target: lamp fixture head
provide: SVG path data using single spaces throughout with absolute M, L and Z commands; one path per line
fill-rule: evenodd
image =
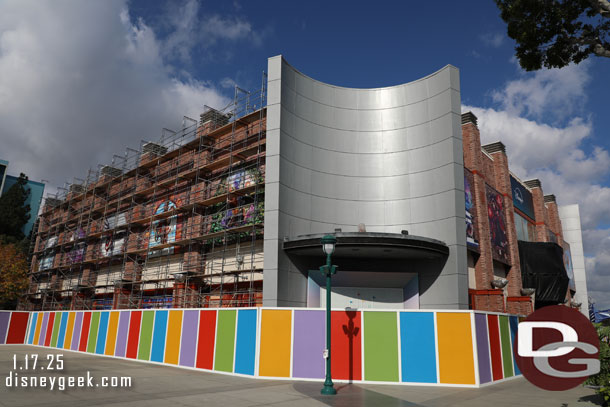
M 328 234 L 323 237 L 322 236 L 321 242 L 324 253 L 328 255 L 332 254 L 334 251 L 337 240 L 335 236 Z

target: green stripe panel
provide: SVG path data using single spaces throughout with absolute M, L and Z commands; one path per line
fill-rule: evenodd
M 503 363 L 504 377 L 510 377 L 514 375 L 511 347 L 510 331 L 509 326 L 509 321 L 507 316 L 501 315 L 499 318 L 500 332 Z
M 235 340 L 236 310 L 222 310 L 218 311 L 215 358 L 215 363 L 214 370 L 229 372 L 233 372 L 234 344 Z
M 50 346 L 52 347 L 56 347 L 57 345 L 58 336 L 61 318 L 63 313 L 59 312 L 57 312 L 55 316 L 55 318 L 53 328 L 51 341 Z
M 95 352 L 95 348 L 97 340 L 97 336 L 99 327 L 100 317 L 101 312 L 93 312 L 91 321 L 87 347 L 87 352 L 91 353 Z
M 370 312 L 364 311 L 364 372 L 365 380 L 399 382 L 398 351 L 398 343 L 397 312 Z
M 155 311 L 144 311 L 142 317 L 139 346 L 138 355 L 138 360 L 149 360 L 151 351 L 152 333 L 153 329 L 154 315 Z

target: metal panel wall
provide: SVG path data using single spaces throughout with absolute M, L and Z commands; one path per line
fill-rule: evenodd
M 322 83 L 306 76 L 294 69 L 279 55 L 268 60 L 267 149 L 265 190 L 264 305 L 269 306 L 307 306 L 307 271 L 298 270 L 281 250 L 282 238 L 307 234 L 333 232 L 336 227 L 345 232 L 357 231 L 358 224 L 364 223 L 368 232 L 400 232 L 405 228 L 409 233 L 444 241 L 450 248 L 450 256 L 441 274 L 420 270 L 420 307 L 425 308 L 451 308 L 468 309 L 463 167 L 459 73 L 455 67 L 448 66 L 431 75 L 413 82 L 386 88 L 370 89 L 343 88 Z

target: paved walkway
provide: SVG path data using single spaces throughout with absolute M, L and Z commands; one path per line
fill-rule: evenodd
M 261 406 L 288 407 L 311 406 L 347 406 L 351 407 L 368 406 L 439 406 L 487 407 L 544 406 L 561 407 L 584 406 L 597 406 L 601 404 L 592 390 L 581 387 L 565 392 L 548 392 L 535 387 L 522 378 L 479 389 L 389 385 L 336 384 L 338 391 L 337 396 L 323 396 L 319 394 L 321 383 L 251 379 L 96 356 L 86 354 L 60 351 L 28 346 L 0 346 L 0 406 L 12 407 L 25 406 L 48 406 L 75 407 L 88 406 L 145 407 L 164 406 L 179 407 L 183 406 L 204 407 L 211 406 L 234 407 Z M 63 376 L 86 376 L 88 370 L 99 381 L 102 376 L 132 376 L 132 388 L 71 388 L 64 391 L 35 388 L 6 388 L 6 378 L 13 367 L 13 355 L 17 355 L 17 361 L 23 361 L 24 354 L 39 354 L 39 367 L 47 365 L 46 358 L 48 354 L 64 354 Z M 35 376 L 62 376 L 37 369 Z M 25 376 L 25 372 L 17 370 L 19 377 Z

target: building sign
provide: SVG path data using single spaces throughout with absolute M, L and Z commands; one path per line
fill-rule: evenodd
M 514 207 L 518 209 L 526 215 L 532 220 L 535 220 L 533 201 L 533 198 L 531 192 L 511 175 L 510 178 L 512 194 L 513 201 Z
M 508 264 L 508 244 L 506 222 L 503 208 L 504 204 L 502 195 L 486 184 L 486 193 L 488 209 L 489 224 L 493 258 Z
M 479 248 L 478 233 L 476 227 L 476 223 L 474 205 L 474 178 L 472 173 L 464 167 L 464 169 L 465 204 L 465 212 L 466 232 L 467 246 L 475 248 Z
M 569 278 L 569 286 L 571 290 L 575 291 L 574 273 L 573 269 L 573 265 L 571 255 L 571 251 L 569 243 L 564 241 L 562 245 L 563 247 L 563 260 L 566 271 Z

